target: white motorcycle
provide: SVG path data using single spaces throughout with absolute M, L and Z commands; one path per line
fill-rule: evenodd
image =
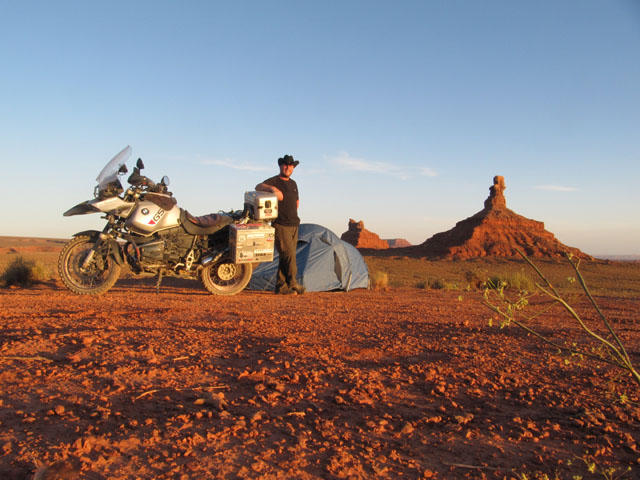
M 98 183 L 94 191 L 94 199 L 83 202 L 65 212 L 64 216 L 103 213 L 107 223 L 102 231 L 93 230 L 76 233 L 61 251 L 58 262 L 59 275 L 66 286 L 76 294 L 101 294 L 109 290 L 118 280 L 122 265 L 127 265 L 134 274 L 158 276 L 157 289 L 164 275 L 198 278 L 211 294 L 234 295 L 243 290 L 250 280 L 254 263 L 273 260 L 274 231 L 267 222 L 277 217 L 277 200 L 275 196 L 254 192 L 245 193 L 245 210 L 194 217 L 177 206 L 177 201 L 168 190 L 169 180 L 165 175 L 159 184 L 140 174 L 145 165 L 140 158 L 128 180 L 129 186 L 125 191 L 119 177 L 129 172 L 125 164 L 132 154 L 129 145 L 115 156 L 102 170 L 96 179 Z

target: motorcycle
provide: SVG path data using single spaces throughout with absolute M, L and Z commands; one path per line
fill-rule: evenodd
M 77 294 L 101 294 L 107 292 L 116 282 L 124 265 L 128 266 L 133 273 L 145 276 L 158 275 L 157 290 L 163 276 L 198 278 L 210 293 L 220 295 L 234 295 L 243 290 L 250 280 L 254 264 L 273 259 L 273 229 L 266 223 L 277 216 L 277 198 L 267 198 L 259 192 L 249 192 L 263 197 L 259 213 L 253 204 L 245 203 L 244 210 L 195 217 L 177 206 L 177 201 L 168 189 L 169 179 L 165 176 L 158 184 L 141 174 L 144 164 L 140 158 L 128 180 L 129 186 L 125 191 L 119 177 L 129 172 L 125 164 L 131 155 L 131 147 L 127 146 L 104 167 L 96 179 L 98 183 L 94 190 L 94 199 L 83 202 L 66 211 L 63 215 L 70 216 L 103 212 L 107 223 L 102 231 L 92 230 L 77 233 L 63 248 L 58 259 L 58 272 L 65 286 Z M 264 237 L 259 255 L 254 256 L 252 251 L 235 252 L 237 232 L 243 228 L 253 228 Z

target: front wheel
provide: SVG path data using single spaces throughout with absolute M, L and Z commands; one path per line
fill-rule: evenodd
M 95 241 L 88 236 L 78 236 L 71 240 L 63 247 L 58 260 L 58 272 L 64 284 L 73 292 L 79 294 L 102 294 L 111 288 L 120 276 L 120 267 L 109 253 L 109 245 L 104 243 L 96 250 L 91 261 L 86 268 L 82 268 L 84 261 L 93 249 Z
M 246 264 L 238 264 L 232 263 L 228 256 L 223 258 L 202 268 L 200 272 L 200 278 L 204 286 L 210 293 L 220 295 L 234 295 L 242 291 L 250 281 L 252 272 L 252 265 L 248 263 Z

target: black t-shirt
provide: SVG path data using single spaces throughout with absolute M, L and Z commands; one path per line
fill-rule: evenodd
M 285 226 L 297 226 L 301 223 L 297 213 L 297 205 L 299 198 L 297 184 L 293 179 L 284 180 L 278 176 L 274 176 L 264 181 L 265 184 L 278 188 L 283 194 L 283 200 L 278 202 L 278 217 L 273 223 Z

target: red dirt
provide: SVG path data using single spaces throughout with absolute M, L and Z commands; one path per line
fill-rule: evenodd
M 168 280 L 157 296 L 153 280 L 121 279 L 111 292 L 99 297 L 75 296 L 56 283 L 28 289 L 0 289 L 0 449 L 0 479 L 30 479 L 36 468 L 66 459 L 81 469 L 81 478 L 132 479 L 275 478 L 399 478 L 468 479 L 541 478 L 544 473 L 551 478 L 602 478 L 589 473 L 583 459 L 593 459 L 598 472 L 612 466 L 619 472 L 632 468 L 623 478 L 638 478 L 640 470 L 640 413 L 638 388 L 611 368 L 588 361 L 567 363 L 553 351 L 515 327 L 502 329 L 488 324 L 489 310 L 482 305 L 482 293 L 400 289 L 282 296 L 248 291 L 233 297 L 210 296 L 194 282 Z M 640 359 L 640 327 L 637 322 L 640 300 L 599 298 L 637 364 Z M 549 315 L 538 320 L 541 329 L 558 334 L 575 333 L 565 316 Z M 634 403 L 619 403 L 618 393 L 626 392 Z
M 61 246 L 51 246 L 47 247 L 35 246 L 18 246 L 14 247 L 5 247 L 7 248 L 0 247 L 0 255 L 9 254 L 18 254 L 29 253 L 27 254 L 46 252 L 57 252 L 61 250 Z

